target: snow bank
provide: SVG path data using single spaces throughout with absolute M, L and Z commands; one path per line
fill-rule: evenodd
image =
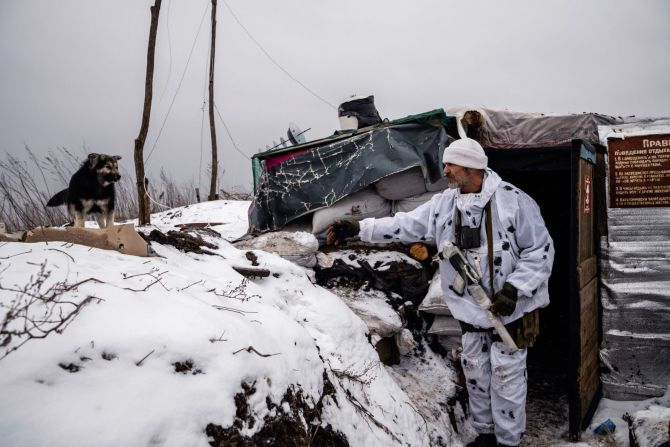
M 335 388 L 335 398 L 325 398 L 322 425 L 328 424 L 346 435 L 351 445 L 429 445 L 425 424 L 406 396 L 379 361 L 376 352 L 366 339 L 366 326 L 337 296 L 311 283 L 303 269 L 270 253 L 257 252 L 259 265 L 275 274 L 267 278 L 249 282 L 231 268 L 250 265 L 243 253 L 219 237 L 207 239 L 218 245 L 217 256 L 185 254 L 169 246 L 153 245 L 160 257 L 146 259 L 76 245 L 39 243 L 33 244 L 7 243 L 0 247 L 0 303 L 6 310 L 18 299 L 26 299 L 25 285 L 35 283 L 41 269 L 49 275 L 31 291 L 41 293 L 54 285 L 66 288 L 52 304 L 53 317 L 86 300 L 80 311 L 61 333 L 52 333 L 44 339 L 32 339 L 0 360 L 0 437 L 4 445 L 19 446 L 83 444 L 105 446 L 208 446 L 204 428 L 209 422 L 226 427 L 233 422 L 236 410 L 234 396 L 241 391 L 242 382 L 253 383 L 257 391 L 249 400 L 250 410 L 259 421 L 269 413 L 265 397 L 278 404 L 289 386 L 299 387 L 312 404 L 322 395 L 324 369 Z M 173 210 L 152 217 L 155 226 L 164 231 L 184 222 L 208 222 L 229 241 L 246 231 L 246 202 L 217 201 Z M 38 321 L 48 305 L 34 305 L 28 314 Z M 0 352 L 0 357 L 26 339 L 16 336 Z M 259 430 L 262 424 L 242 428 L 248 436 Z M 352 380 L 358 373 L 363 380 Z

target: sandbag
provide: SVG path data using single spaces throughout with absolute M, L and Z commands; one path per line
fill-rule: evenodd
M 434 183 L 426 185 L 426 188 L 428 192 L 439 192 L 444 190 L 448 188 L 448 181 L 446 177 L 442 177 L 441 179 Z
M 460 336 L 462 333 L 461 327 L 458 321 L 452 317 L 441 315 L 437 315 L 434 320 L 433 323 L 427 333 L 432 335 L 449 336 Z
M 413 167 L 413 168 L 390 175 L 381 179 L 375 183 L 375 189 L 380 196 L 389 200 L 398 200 L 426 192 L 427 190 L 423 174 L 420 167 Z
M 425 297 L 419 306 L 419 311 L 437 315 L 450 316 L 452 315 L 443 297 L 440 278 L 438 269 L 435 273 L 429 287 Z
M 441 335 L 437 337 L 437 341 L 443 348 L 449 352 L 453 352 L 454 350 L 458 350 L 461 346 L 461 336 L 447 336 Z
M 412 351 L 418 344 L 414 338 L 410 330 L 405 328 L 400 332 L 394 335 L 395 341 L 399 351 L 400 355 L 406 355 L 412 352 Z
M 395 208 L 395 212 L 408 212 L 412 211 L 421 205 L 430 201 L 433 195 L 438 194 L 435 192 L 425 192 L 420 194 L 408 197 L 394 202 Z
M 316 235 L 322 235 L 335 220 L 342 219 L 354 219 L 359 220 L 372 217 L 375 218 L 390 216 L 391 208 L 391 203 L 385 199 L 376 194 L 373 188 L 368 188 L 345 197 L 329 207 L 318 210 L 313 213 L 312 222 L 312 233 Z
M 242 250 L 255 249 L 261 250 L 277 254 L 283 258 L 302 266 L 310 268 L 314 267 L 317 263 L 316 255 L 318 251 L 319 245 L 317 240 L 312 234 L 305 232 L 289 232 L 283 231 L 263 234 L 255 238 L 234 243 L 235 247 Z

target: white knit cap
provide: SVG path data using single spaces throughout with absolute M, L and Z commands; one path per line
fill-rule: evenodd
M 481 145 L 475 140 L 468 138 L 462 138 L 454 141 L 450 146 L 445 149 L 443 156 L 443 163 L 449 163 L 465 167 L 480 169 L 484 169 L 487 167 L 488 159 Z

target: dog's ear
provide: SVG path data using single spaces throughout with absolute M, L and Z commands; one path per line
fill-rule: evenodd
M 113 156 L 114 159 L 118 161 L 118 160 L 122 159 L 122 157 L 117 155 Z
M 88 155 L 88 160 L 91 167 L 95 167 L 97 164 L 100 157 L 100 154 L 92 153 Z

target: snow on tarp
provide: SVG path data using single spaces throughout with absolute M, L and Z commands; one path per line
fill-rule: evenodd
M 600 350 L 600 357 L 603 367 L 601 375 L 604 397 L 619 400 L 641 399 L 663 395 L 670 382 L 670 272 L 670 207 L 633 207 L 625 208 L 611 207 L 607 193 L 607 236 L 601 239 L 601 290 L 603 339 Z M 658 120 L 652 123 L 640 123 L 612 126 L 600 126 L 599 131 L 601 144 L 607 145 L 609 139 L 654 134 L 670 133 L 670 120 Z M 607 160 L 606 172 L 609 172 L 609 158 Z
M 250 233 L 256 233 L 280 229 L 289 222 L 303 215 L 331 205 L 350 194 L 360 190 L 387 176 L 416 166 L 420 167 L 427 185 L 442 179 L 440 156 L 449 141 L 444 127 L 451 122 L 442 109 L 412 116 L 355 132 L 349 136 L 339 136 L 286 149 L 254 155 L 255 197 L 249 212 Z M 277 163 L 276 157 L 281 157 L 281 162 Z M 294 156 L 287 157 L 287 152 Z
M 633 122 L 648 122 L 652 120 L 633 117 L 617 117 L 594 113 L 588 113 L 564 115 L 553 115 L 541 113 L 531 113 L 504 111 L 480 108 L 454 108 L 446 110 L 448 114 L 454 114 L 458 119 L 460 137 L 465 137 L 466 133 L 475 132 L 471 137 L 477 139 L 485 148 L 505 149 L 550 147 L 559 146 L 569 143 L 577 138 L 595 145 L 599 142 L 598 126 L 605 125 L 617 125 Z M 473 129 L 466 130 L 462 128 L 461 121 L 468 111 L 475 111 L 481 115 Z

